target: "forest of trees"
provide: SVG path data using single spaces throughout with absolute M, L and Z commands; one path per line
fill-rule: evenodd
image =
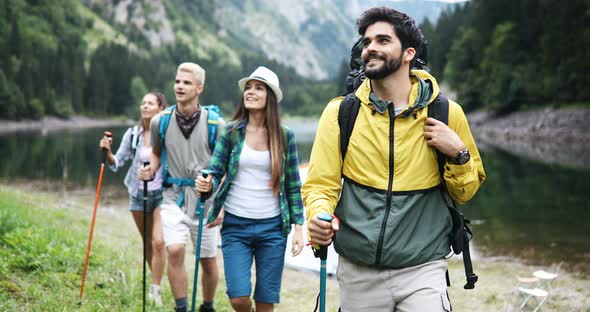
M 176 66 L 181 62 L 189 60 L 200 64 L 207 70 L 207 79 L 202 102 L 219 104 L 228 115 L 239 98 L 236 82 L 261 64 L 270 67 L 279 75 L 285 95 L 281 111 L 293 115 L 318 116 L 327 102 L 341 90 L 343 76 L 348 70 L 344 61 L 338 81 L 314 81 L 298 76 L 293 69 L 269 60 L 261 54 L 245 50 L 239 52 L 241 66 L 229 65 L 221 59 L 201 57 L 183 43 L 152 48 L 142 32 L 128 25 L 118 25 L 118 31 L 126 35 L 127 45 L 106 40 L 91 50 L 85 37 L 96 21 L 80 14 L 79 6 L 84 5 L 74 0 L 0 0 L 0 119 L 39 118 L 46 115 L 65 117 L 75 113 L 96 116 L 122 115 L 137 116 L 137 107 L 142 95 L 151 90 L 165 92 L 170 103 L 174 102 L 172 87 Z M 590 81 L 590 58 L 585 57 L 590 44 L 590 9 L 588 0 L 557 1 L 547 0 L 472 0 L 452 11 L 444 12 L 436 23 L 424 22 L 421 26 L 429 43 L 429 64 L 434 75 L 457 92 L 457 101 L 467 110 L 484 109 L 502 113 L 543 105 L 561 106 L 575 104 L 589 105 L 590 95 L 586 88 Z M 188 2 L 179 0 L 170 0 L 166 8 L 178 24 L 197 14 L 210 10 L 211 1 Z M 213 28 L 217 27 L 210 15 L 204 14 L 207 24 Z M 187 10 L 177 10 L 183 4 Z M 240 45 L 238 37 L 233 44 Z M 192 27 L 182 23 L 179 27 Z
M 443 13 L 435 25 L 425 21 L 421 27 L 429 42 L 429 62 L 433 73 L 438 79 L 448 83 L 453 90 L 457 91 L 457 99 L 465 110 L 484 109 L 506 114 L 520 109 L 551 105 L 556 108 L 574 104 L 589 106 L 590 94 L 587 89 L 590 82 L 590 59 L 587 55 L 590 44 L 590 2 L 586 0 L 556 1 L 552 0 L 472 0 L 452 11 Z
M 227 115 L 233 111 L 233 105 L 239 100 L 238 79 L 247 76 L 259 65 L 269 66 L 278 74 L 286 97 L 282 103 L 282 112 L 294 115 L 319 115 L 325 104 L 337 93 L 334 82 L 315 82 L 298 76 L 293 69 L 269 60 L 262 55 L 245 51 L 240 55 L 241 67 L 228 65 L 222 60 L 213 60 L 196 55 L 189 47 L 180 43 L 153 49 L 139 30 L 120 24 L 120 31 L 126 34 L 130 44 L 124 45 L 113 42 L 103 42 L 90 53 L 84 36 L 94 21 L 80 16 L 77 0 L 0 0 L 0 119 L 39 118 L 46 115 L 65 117 L 75 113 L 93 116 L 104 116 L 117 115 L 138 116 L 138 106 L 143 95 L 151 89 L 165 93 L 169 102 L 174 104 L 173 83 L 177 64 L 186 61 L 199 63 L 208 72 L 202 102 L 206 104 L 219 104 Z M 183 5 L 195 7 L 190 10 L 206 10 L 198 7 L 210 3 L 206 1 Z M 191 14 L 178 9 L 175 14 Z

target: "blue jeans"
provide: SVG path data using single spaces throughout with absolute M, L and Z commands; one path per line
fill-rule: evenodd
M 266 219 L 254 219 L 244 218 L 227 213 L 225 214 L 221 233 L 225 275 L 227 287 L 227 294 L 229 298 L 244 297 L 250 297 L 252 291 L 251 274 L 252 260 L 255 259 L 256 265 L 256 283 L 254 295 L 254 301 L 269 303 L 279 303 L 282 276 L 287 238 L 282 233 L 282 220 L 281 215 Z

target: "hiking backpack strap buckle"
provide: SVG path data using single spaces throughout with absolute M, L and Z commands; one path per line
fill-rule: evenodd
M 464 289 L 474 289 L 475 285 L 475 284 L 478 280 L 478 276 L 476 275 L 472 272 L 472 274 L 466 276 L 467 283 L 464 285 Z
M 184 188 L 188 186 L 193 187 L 194 187 L 195 183 L 195 179 L 183 178 L 177 178 L 168 176 L 167 179 L 167 183 L 176 185 L 182 189 L 178 199 L 176 203 L 177 203 L 178 207 L 182 207 L 185 197 L 185 190 Z

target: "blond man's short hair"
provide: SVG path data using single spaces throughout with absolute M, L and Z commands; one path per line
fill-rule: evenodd
M 189 62 L 184 62 L 178 66 L 177 72 L 188 72 L 193 74 L 197 82 L 201 83 L 203 86 L 205 82 L 205 71 L 202 67 L 195 63 Z

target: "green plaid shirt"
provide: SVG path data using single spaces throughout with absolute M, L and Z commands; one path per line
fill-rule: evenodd
M 244 121 L 234 127 L 235 123 L 232 122 L 228 124 L 218 139 L 210 162 L 208 170 L 212 176 L 213 192 L 220 189 L 214 200 L 213 207 L 208 217 L 208 223 L 213 222 L 217 217 L 224 203 L 233 180 L 237 172 L 241 153 L 245 139 L 245 128 L 248 121 Z M 283 233 L 286 237 L 291 232 L 291 224 L 303 224 L 304 220 L 303 211 L 303 205 L 300 192 L 301 184 L 299 173 L 297 147 L 294 135 L 290 129 L 283 125 L 282 127 L 286 145 L 285 155 L 283 156 L 279 195 L 279 203 L 283 224 Z

